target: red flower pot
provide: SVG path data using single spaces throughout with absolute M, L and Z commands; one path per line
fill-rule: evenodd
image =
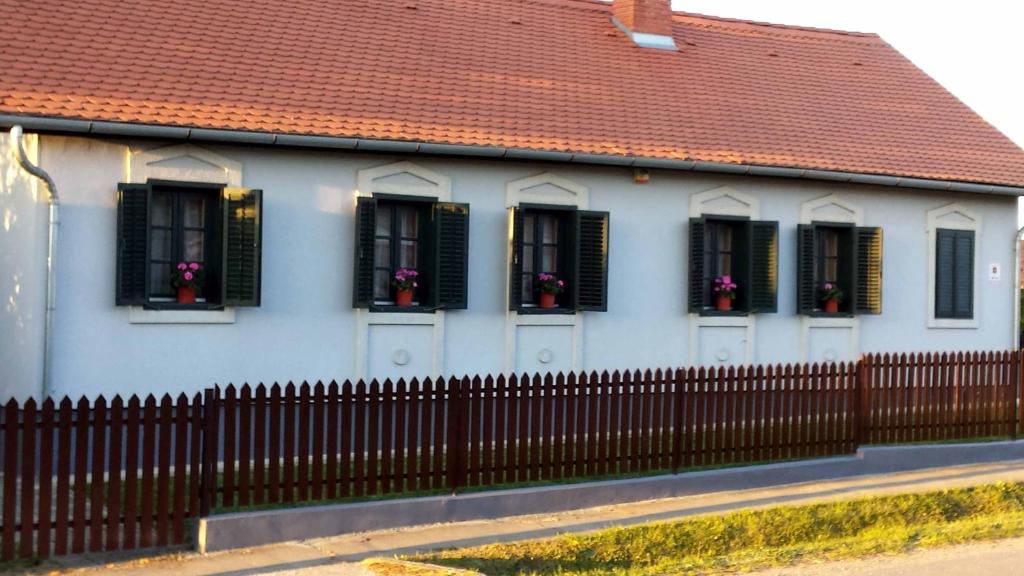
M 177 302 L 181 304 L 192 304 L 196 302 L 195 287 L 177 287 Z
M 413 291 L 411 290 L 397 290 L 396 297 L 396 302 L 397 306 L 406 307 L 412 305 Z
M 547 309 L 554 308 L 556 304 L 556 294 L 552 293 L 541 292 L 540 294 L 539 307 Z
M 824 311 L 827 313 L 834 314 L 839 312 L 839 302 L 834 299 L 829 299 L 824 301 Z
M 718 311 L 732 311 L 732 298 L 724 296 L 716 296 L 715 307 Z

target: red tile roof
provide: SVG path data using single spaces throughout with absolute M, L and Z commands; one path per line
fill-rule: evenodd
M 1024 185 L 1024 152 L 877 36 L 754 23 L 677 13 L 672 24 L 679 53 L 637 47 L 609 21 L 610 4 L 594 0 L 136 0 L 0 0 L 6 33 L 0 36 L 0 113 L 275 133 L 352 137 L 790 167 L 1020 186 Z

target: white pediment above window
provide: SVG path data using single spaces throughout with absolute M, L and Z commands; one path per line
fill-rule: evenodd
M 551 173 L 543 173 L 507 183 L 506 198 L 506 206 L 516 206 L 522 203 L 551 204 L 574 206 L 585 210 L 589 205 L 589 191 L 587 187 Z
M 725 186 L 692 195 L 690 203 L 690 217 L 712 216 L 716 215 L 723 216 L 734 216 L 754 218 L 759 217 L 759 203 L 756 198 L 727 186 Z
M 142 183 L 152 179 L 221 184 L 239 188 L 242 184 L 242 167 L 241 163 L 192 144 L 182 144 L 153 149 L 131 151 L 129 182 Z
M 358 171 L 358 194 L 364 196 L 371 196 L 375 194 L 390 194 L 434 197 L 441 201 L 451 201 L 451 179 L 448 177 L 408 161 L 401 161 L 394 163 Z
M 938 228 L 970 230 L 979 230 L 981 226 L 981 217 L 976 213 L 956 203 L 952 203 L 929 211 L 927 213 L 927 224 L 928 230 L 933 230 Z
M 809 224 L 813 222 L 824 222 L 847 223 L 858 225 L 863 225 L 863 209 L 849 202 L 834 193 L 826 196 L 805 202 L 801 206 L 800 224 Z

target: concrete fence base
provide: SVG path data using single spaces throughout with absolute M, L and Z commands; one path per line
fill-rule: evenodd
M 1024 440 L 971 444 L 925 445 L 860 448 L 853 456 L 720 469 L 638 478 L 477 492 L 452 496 L 437 496 L 300 507 L 219 515 L 201 519 L 197 526 L 196 543 L 201 553 L 297 540 L 327 537 L 359 532 L 571 510 L 657 499 L 761 488 L 866 475 L 911 471 L 945 466 L 975 464 L 1024 459 Z

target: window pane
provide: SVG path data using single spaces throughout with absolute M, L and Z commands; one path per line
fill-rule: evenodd
M 534 263 L 534 248 L 532 244 L 528 245 L 524 245 L 524 248 L 522 256 L 522 271 L 525 273 L 531 273 L 535 272 Z
M 173 288 L 171 284 L 171 265 L 166 263 L 156 263 L 150 265 L 150 294 L 156 296 L 170 296 L 173 292 Z
M 190 228 L 203 228 L 205 221 L 205 203 L 202 197 L 194 195 L 183 195 L 184 221 L 184 226 Z
M 375 266 L 384 267 L 390 267 L 391 263 L 391 244 L 389 239 L 378 239 L 375 241 L 374 264 Z
M 154 193 L 152 197 L 152 204 L 150 211 L 151 225 L 156 226 L 171 226 L 172 216 L 172 195 L 163 193 Z
M 826 258 L 824 265 L 824 278 L 821 279 L 821 283 L 828 282 L 836 282 L 838 278 L 838 258 Z
M 544 246 L 542 252 L 542 256 L 543 260 L 541 264 L 541 271 L 551 273 L 557 273 L 557 247 L 553 246 Z
M 190 262 L 204 262 L 204 232 L 200 230 L 185 230 L 184 235 L 183 260 Z
M 717 241 L 718 239 L 717 246 L 720 252 L 732 252 L 732 227 L 729 225 L 716 225 Z
M 378 205 L 376 211 L 376 235 L 381 236 L 390 236 L 391 232 L 391 208 L 387 206 Z
M 543 231 L 542 229 L 543 243 L 556 243 L 558 239 L 558 232 L 557 219 L 553 216 L 547 215 L 542 218 Z
M 718 255 L 717 264 L 718 276 L 731 275 L 731 254 L 727 253 L 722 253 Z
M 150 232 L 151 254 L 151 260 L 169 261 L 172 257 L 172 240 L 171 229 L 152 228 Z
M 834 258 L 838 257 L 839 234 L 834 230 L 822 230 L 823 236 L 822 249 L 823 255 L 827 258 Z
M 523 303 L 534 303 L 533 290 L 533 283 L 534 279 L 533 275 L 523 274 L 522 291 L 521 298 Z
M 535 230 L 534 226 L 535 222 L 535 216 L 531 214 L 524 214 L 523 219 L 523 233 L 524 241 L 532 244 L 533 242 Z
M 418 215 L 416 210 L 411 207 L 402 207 L 399 212 L 400 222 L 400 232 L 403 237 L 408 238 L 418 238 Z
M 417 242 L 412 240 L 402 240 L 400 247 L 400 259 L 399 266 L 405 268 L 417 269 Z
M 374 298 L 378 300 L 386 300 L 390 298 L 390 289 L 391 275 L 389 270 L 385 269 L 376 269 L 374 273 Z

